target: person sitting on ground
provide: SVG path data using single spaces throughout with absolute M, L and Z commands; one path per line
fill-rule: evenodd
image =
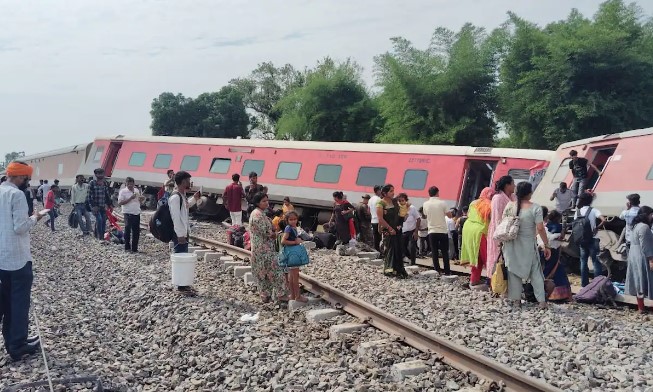
M 308 302 L 307 298 L 300 295 L 299 278 L 300 267 L 309 264 L 309 257 L 305 247 L 301 245 L 303 241 L 297 234 L 297 228 L 299 216 L 295 211 L 290 211 L 284 215 L 284 219 L 287 224 L 284 229 L 283 235 L 281 241 L 281 245 L 283 246 L 282 255 L 280 258 L 280 265 L 288 270 L 288 287 L 290 294 L 290 299 L 302 302 Z

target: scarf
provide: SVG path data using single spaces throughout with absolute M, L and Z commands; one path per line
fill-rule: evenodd
M 482 191 L 479 197 L 475 202 L 473 206 L 476 210 L 479 215 L 484 222 L 489 222 L 491 213 L 491 200 L 494 193 L 494 189 L 487 187 L 482 190 Z

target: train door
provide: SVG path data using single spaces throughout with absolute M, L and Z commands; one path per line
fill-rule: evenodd
M 467 160 L 465 164 L 465 169 L 462 181 L 461 189 L 458 203 L 458 207 L 467 206 L 480 195 L 481 191 L 492 184 L 496 163 L 495 161 L 479 160 Z
M 616 150 L 617 145 L 602 146 L 591 148 L 589 153 L 585 155 L 590 163 L 593 164 L 602 172 L 607 168 Z M 601 177 L 597 172 L 590 168 L 589 174 L 588 189 L 594 190 L 599 184 Z
M 122 142 L 111 142 L 108 148 L 106 156 L 102 166 L 104 168 L 106 177 L 111 177 L 113 169 L 118 156 L 118 154 L 122 145 Z

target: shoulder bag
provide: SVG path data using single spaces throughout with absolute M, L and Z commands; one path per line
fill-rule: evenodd
M 495 241 L 506 242 L 516 239 L 519 231 L 520 221 L 519 216 L 512 214 L 503 217 L 500 223 L 496 228 L 493 235 L 493 238 Z

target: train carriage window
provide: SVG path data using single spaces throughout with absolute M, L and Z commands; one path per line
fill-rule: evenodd
M 245 176 L 249 175 L 250 172 L 254 172 L 259 176 L 257 177 L 261 177 L 263 172 L 265 162 L 262 160 L 245 160 L 242 171 L 241 175 Z
M 210 171 L 211 173 L 224 174 L 228 173 L 230 166 L 231 162 L 231 158 L 214 158 L 211 165 Z
M 157 155 L 154 162 L 153 167 L 159 169 L 167 169 L 170 167 L 172 156 L 171 154 L 157 154 Z
M 62 175 L 63 173 L 63 166 L 65 166 L 61 163 L 59 163 L 58 166 L 58 175 Z
M 146 153 L 142 152 L 133 152 L 130 157 L 128 164 L 130 166 L 136 166 L 138 167 L 143 166 L 144 163 L 146 158 Z
M 552 183 L 559 183 L 565 181 L 565 180 L 570 172 L 569 168 L 569 164 L 570 158 L 565 158 L 562 162 L 560 166 L 556 172 L 552 180 Z
M 359 170 L 357 180 L 355 184 L 363 186 L 374 186 L 380 184 L 385 184 L 387 175 L 387 168 L 381 167 L 361 167 Z
M 276 178 L 279 179 L 296 180 L 298 178 L 301 168 L 301 163 L 293 162 L 282 162 L 279 163 L 276 175 Z
M 195 171 L 198 169 L 200 161 L 200 157 L 198 156 L 184 156 L 182 162 L 180 166 L 180 170 L 183 171 Z
M 652 165 L 649 171 L 647 176 L 647 180 L 653 180 L 653 167 Z
M 530 177 L 530 170 L 526 169 L 511 169 L 508 171 L 508 175 L 512 177 L 515 183 L 515 185 L 521 183 L 519 182 L 529 181 Z
M 403 181 L 402 188 L 406 190 L 422 190 L 425 188 L 428 172 L 424 170 L 412 170 L 410 169 L 405 171 Z
M 99 162 L 101 158 L 104 151 L 104 147 L 100 147 L 98 148 L 97 148 L 93 158 L 94 163 L 95 162 Z
M 315 182 L 326 183 L 338 183 L 341 175 L 342 167 L 341 165 L 319 164 L 316 169 L 314 180 Z

